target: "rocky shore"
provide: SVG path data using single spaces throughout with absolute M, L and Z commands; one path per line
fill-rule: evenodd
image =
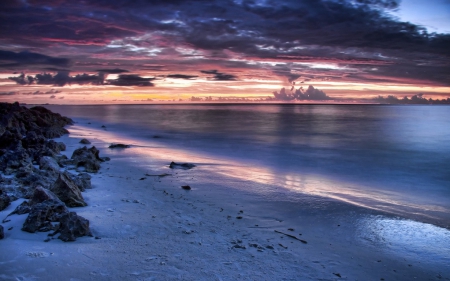
M 63 127 L 74 124 L 71 119 L 60 115 L 40 106 L 36 106 L 29 109 L 16 102 L 12 104 L 0 102 L 0 211 L 4 210 L 12 202 L 20 198 L 27 199 L 5 218 L 1 222 L 6 223 L 12 215 L 29 214 L 23 225 L 22 230 L 30 233 L 39 232 L 49 232 L 47 242 L 51 240 L 56 234 L 63 241 L 75 241 L 77 237 L 90 236 L 89 221 L 68 209 L 74 207 L 83 207 L 87 205 L 83 197 L 82 192 L 91 187 L 91 177 L 88 173 L 96 173 L 100 168 L 100 163 L 110 159 L 100 157 L 95 145 L 90 148 L 84 147 L 75 150 L 70 159 L 59 152 L 66 150 L 66 144 L 52 140 L 70 132 Z M 4 237 L 5 231 L 0 223 L 0 240 Z

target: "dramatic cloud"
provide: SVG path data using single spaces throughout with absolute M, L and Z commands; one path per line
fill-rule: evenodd
M 217 81 L 233 81 L 237 80 L 237 77 L 233 75 L 229 74 L 221 73 L 216 70 L 202 70 L 201 72 L 206 74 L 210 74 L 214 75 L 211 79 Z
M 154 85 L 151 81 L 155 79 L 156 78 L 144 78 L 139 76 L 139 75 L 130 74 L 128 75 L 119 75 L 118 79 L 107 80 L 110 85 L 121 86 L 154 86 Z
M 105 81 L 105 77 L 104 72 L 100 72 L 96 75 L 90 75 L 85 73 L 72 76 L 70 76 L 69 72 L 59 72 L 54 75 L 50 73 L 37 74 L 34 76 L 27 76 L 23 73 L 17 77 L 9 77 L 9 79 L 14 81 L 18 84 L 23 85 L 28 85 L 32 84 L 45 85 L 62 86 L 75 84 L 78 85 L 104 85 L 127 86 L 155 86 L 150 82 L 156 78 L 144 78 L 134 74 L 125 75 L 123 74 L 119 75 L 117 79 L 109 79 Z
M 99 69 L 95 71 L 108 74 L 118 74 L 128 72 L 130 71 L 122 69 L 116 68 L 114 69 Z
M 260 80 L 283 81 L 273 83 L 313 83 L 322 82 L 390 84 L 403 85 L 450 86 L 450 35 L 431 33 L 421 26 L 394 18 L 390 13 L 400 8 L 400 0 L 172 0 L 138 1 L 118 0 L 114 1 L 100 0 L 71 1 L 67 0 L 13 0 L 2 3 L 0 18 L 0 73 L 24 72 L 29 74 L 9 78 L 19 85 L 76 85 L 153 86 L 154 77 L 191 80 L 196 79 L 196 83 L 206 83 L 205 92 L 224 92 L 237 84 L 253 80 L 251 87 L 257 88 Z M 205 82 L 196 75 L 200 69 L 209 81 Z M 210 83 L 216 81 L 230 81 L 230 83 Z M 72 77 L 69 73 L 83 73 Z M 184 81 L 170 81 L 176 84 Z
M 24 51 L 16 53 L 16 52 L 0 50 L 0 68 L 26 67 L 32 65 L 40 65 L 42 66 L 49 65 L 61 67 L 65 67 L 70 64 L 70 60 L 66 58 L 57 58 L 35 53 Z
M 193 79 L 199 77 L 197 76 L 190 75 L 176 74 L 171 74 L 166 76 L 168 78 L 187 79 Z

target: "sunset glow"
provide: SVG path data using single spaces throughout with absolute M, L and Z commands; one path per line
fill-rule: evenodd
M 450 63 L 449 6 L 445 1 L 435 0 L 421 4 L 417 1 L 340 1 L 334 0 L 312 1 L 233 1 L 229 0 L 201 1 L 153 1 L 149 2 L 109 1 L 29 1 L 9 1 L 1 6 L 0 67 L 0 101 L 9 102 L 71 104 L 180 102 L 200 101 L 265 102 L 274 97 L 273 92 L 285 87 L 286 91 L 304 90 L 311 86 L 324 92 L 334 102 L 368 102 L 375 97 L 392 95 L 400 97 L 423 94 L 425 98 L 446 99 L 450 97 Z M 434 21 L 432 13 L 442 16 L 439 21 Z

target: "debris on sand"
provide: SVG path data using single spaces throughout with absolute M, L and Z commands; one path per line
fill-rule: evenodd
M 172 161 L 169 166 L 172 169 L 178 168 L 181 169 L 185 169 L 185 170 L 194 168 L 196 165 L 189 163 L 185 163 L 179 164 L 181 163 L 176 163 Z
M 191 190 L 191 187 L 189 185 L 180 186 L 183 188 L 181 189 L 187 190 Z
M 109 147 L 110 149 L 117 148 L 128 148 L 131 146 L 129 145 L 119 143 L 118 144 L 112 143 Z

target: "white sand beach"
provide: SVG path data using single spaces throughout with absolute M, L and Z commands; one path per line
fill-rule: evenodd
M 100 171 L 92 177 L 92 188 L 83 193 L 87 207 L 72 209 L 88 220 L 94 237 L 82 237 L 73 242 L 63 242 L 57 238 L 44 243 L 48 233 L 29 234 L 20 230 L 27 215 L 12 215 L 9 222 L 4 223 L 5 237 L 0 243 L 0 280 L 318 280 L 450 280 L 450 232 L 446 229 L 423 223 L 407 220 L 333 200 L 315 196 L 298 194 L 301 204 L 282 196 L 273 199 L 270 191 L 255 193 L 258 187 L 265 188 L 256 167 L 247 167 L 166 147 L 146 146 L 91 125 L 82 124 L 67 127 L 71 134 L 57 140 L 67 144 L 66 156 L 70 157 L 74 149 L 81 147 L 80 138 L 88 138 L 100 151 L 100 155 L 110 157 L 111 161 L 102 163 Z M 170 161 L 194 163 L 196 167 L 190 170 L 169 169 Z M 113 142 L 134 144 L 128 149 L 109 149 L 108 145 Z M 22 200 L 17 200 L 0 214 L 2 221 Z M 182 190 L 181 185 L 190 185 L 191 190 Z

